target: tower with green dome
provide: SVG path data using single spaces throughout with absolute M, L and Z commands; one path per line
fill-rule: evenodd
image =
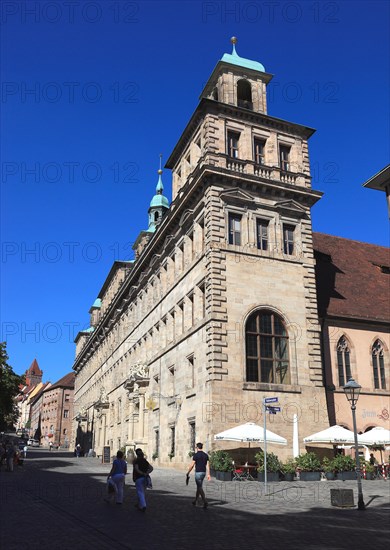
M 156 188 L 156 193 L 151 200 L 148 212 L 148 218 L 149 222 L 147 230 L 142 230 L 138 236 L 133 246 L 134 251 L 137 259 L 141 253 L 161 222 L 165 214 L 169 208 L 169 201 L 163 194 L 164 186 L 163 188 L 162 176 L 161 159 L 162 155 L 160 153 L 160 166 L 158 172 L 158 180 Z
M 162 178 L 161 159 L 162 155 L 160 155 L 160 167 L 158 171 L 158 180 L 156 188 L 156 193 L 151 200 L 150 205 L 148 212 L 149 216 L 149 221 L 148 232 L 155 232 L 156 228 L 160 224 L 163 217 L 165 213 L 169 208 L 169 201 L 163 194 L 164 187 L 163 186 Z

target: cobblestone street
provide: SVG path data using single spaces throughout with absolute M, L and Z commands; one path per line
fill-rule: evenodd
M 110 467 L 93 458 L 76 458 L 69 454 L 31 449 L 23 466 L 15 468 L 13 473 L 5 472 L 3 468 L 0 474 L 1 500 L 1 528 L 0 547 L 6 549 L 44 549 L 53 547 L 79 549 L 127 549 L 148 550 L 169 548 L 187 550 L 201 547 L 209 549 L 276 548 L 298 549 L 304 546 L 306 550 L 365 548 L 380 550 L 388 548 L 390 516 L 389 481 L 362 481 L 367 510 L 333 508 L 330 503 L 330 487 L 353 488 L 356 497 L 356 482 L 301 482 L 269 483 L 271 496 L 264 496 L 264 484 L 256 482 L 204 482 L 209 504 L 209 509 L 191 506 L 196 488 L 192 474 L 189 486 L 185 486 L 185 473 L 156 467 L 152 475 L 154 488 L 147 492 L 148 509 L 144 515 L 135 509 L 136 495 L 130 472 L 127 477 L 124 505 L 105 504 L 103 499 L 106 494 L 106 477 Z

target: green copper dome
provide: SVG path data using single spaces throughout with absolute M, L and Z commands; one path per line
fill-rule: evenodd
M 150 207 L 161 207 L 169 208 L 169 202 L 167 198 L 162 194 L 163 192 L 163 185 L 161 175 L 162 172 L 160 168 L 159 172 L 159 176 L 158 181 L 156 188 L 156 194 L 152 199 L 150 203 Z
M 232 37 L 231 41 L 233 45 L 233 49 L 231 54 L 224 54 L 221 60 L 222 61 L 242 67 L 248 68 L 256 71 L 265 72 L 264 66 L 259 62 L 240 57 L 237 53 L 235 47 L 237 40 L 235 37 Z

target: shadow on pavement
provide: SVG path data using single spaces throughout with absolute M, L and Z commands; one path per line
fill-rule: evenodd
M 159 479 L 158 469 L 153 474 L 154 489 L 147 492 L 148 509 L 144 515 L 135 509 L 136 496 L 130 473 L 128 477 L 123 505 L 107 504 L 102 500 L 106 495 L 105 479 L 110 465 L 99 465 L 95 459 L 75 459 L 68 452 L 65 457 L 59 453 L 38 451 L 25 465 L 10 473 L 2 471 L 0 475 L 1 503 L 1 516 L 0 546 L 5 549 L 42 550 L 53 547 L 89 550 L 121 549 L 148 550 L 160 549 L 190 550 L 194 548 L 233 550 L 247 548 L 275 548 L 293 550 L 303 548 L 309 550 L 362 548 L 370 546 L 376 550 L 388 549 L 388 501 L 375 505 L 364 511 L 330 508 L 315 501 L 309 510 L 300 510 L 299 491 L 277 502 L 258 498 L 255 491 L 257 483 L 253 484 L 253 494 L 248 491 L 233 498 L 223 499 L 222 486 L 212 481 L 208 492 L 209 509 L 193 506 L 194 484 L 187 489 L 179 485 L 177 474 L 170 476 L 166 474 Z M 372 495 L 370 503 L 379 498 L 386 500 L 384 496 Z

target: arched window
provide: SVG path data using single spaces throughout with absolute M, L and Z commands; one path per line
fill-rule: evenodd
M 246 341 L 246 380 L 250 382 L 259 382 L 281 384 L 290 384 L 290 374 L 287 330 L 281 317 L 273 312 L 265 309 L 256 311 L 248 318 L 245 329 Z
M 344 386 L 352 377 L 351 373 L 350 360 L 350 350 L 348 342 L 346 338 L 343 335 L 339 340 L 337 347 L 337 358 L 338 372 L 339 386 Z
M 159 212 L 155 212 L 154 215 L 154 220 L 155 222 L 158 221 L 159 217 Z
M 374 344 L 372 348 L 372 360 L 374 380 L 374 389 L 386 389 L 385 371 L 384 358 L 384 348 L 382 342 L 378 339 Z
M 242 79 L 237 82 L 237 105 L 249 109 L 253 110 L 252 95 L 251 86 L 250 82 L 244 79 Z

